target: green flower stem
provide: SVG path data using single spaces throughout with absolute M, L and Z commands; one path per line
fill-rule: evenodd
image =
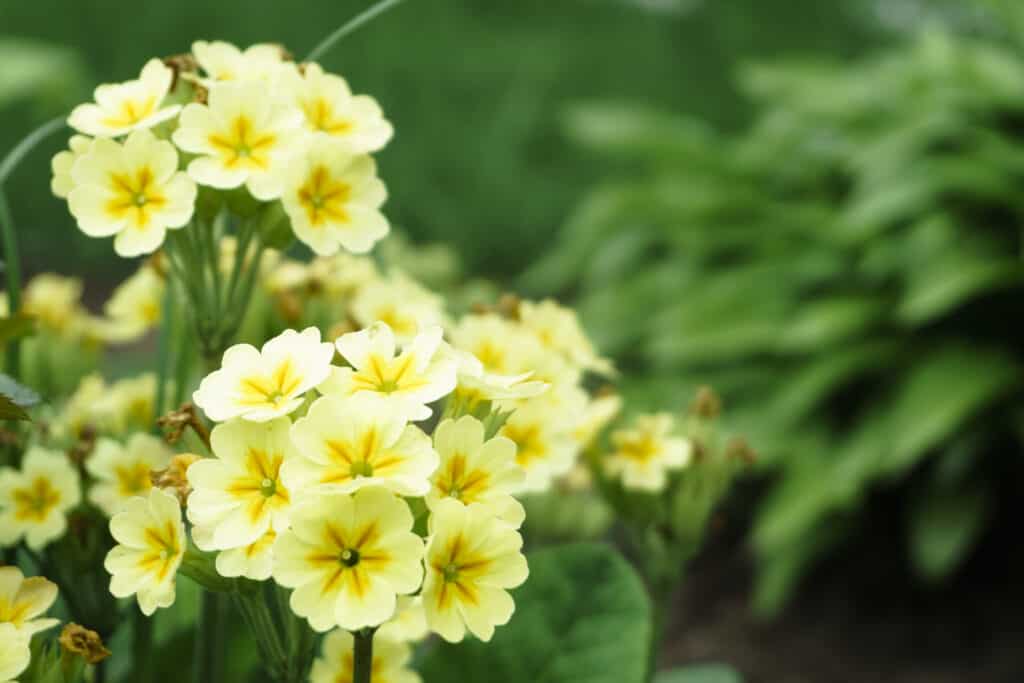
M 193 667 L 193 682 L 198 683 L 218 683 L 223 680 L 225 645 L 224 638 L 227 625 L 226 620 L 228 603 L 226 594 L 204 591 L 200 595 L 200 606 L 195 637 Z
M 271 614 L 263 593 L 259 588 L 253 591 L 238 591 L 233 596 L 234 601 L 251 631 L 259 649 L 264 665 L 268 672 L 276 678 L 282 678 L 288 663 L 288 655 L 276 622 Z
M 373 643 L 374 629 L 363 629 L 353 633 L 354 640 L 353 649 L 353 670 L 352 683 L 371 683 L 373 654 Z
M 217 573 L 214 564 L 215 557 L 213 553 L 205 553 L 190 545 L 185 554 L 179 569 L 179 573 L 193 580 L 207 591 L 223 593 L 232 592 L 235 588 L 235 583 L 230 579 L 224 577 Z
M 140 610 L 134 609 L 132 613 L 132 644 L 133 680 L 137 683 L 148 683 L 152 678 L 152 652 L 154 620 L 156 615 L 147 618 Z
M 155 399 L 154 400 L 154 414 L 156 418 L 162 417 L 166 410 L 167 385 L 170 368 L 171 347 L 175 332 L 175 295 L 173 283 L 169 282 L 165 288 L 158 343 L 158 374 Z M 154 423 L 154 429 L 159 430 L 159 426 Z
M 21 277 L 17 238 L 11 213 L 5 196 L 0 186 L 0 229 L 2 233 L 4 260 L 4 266 L 6 273 L 8 300 L 8 308 L 12 316 L 20 310 L 21 292 Z M 20 339 L 14 338 L 7 344 L 5 366 L 8 374 L 17 379 L 19 375 L 20 355 Z
M 323 56 L 345 37 L 353 32 L 379 15 L 399 4 L 403 0 L 383 0 L 369 8 L 341 26 L 322 41 L 310 52 L 304 61 L 310 62 L 315 61 Z

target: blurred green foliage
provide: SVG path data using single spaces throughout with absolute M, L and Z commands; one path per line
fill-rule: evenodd
M 957 568 L 986 527 L 1002 481 L 1020 474 L 1024 329 L 1018 324 L 1024 279 L 1021 257 L 1024 197 L 1024 60 L 1016 49 L 932 30 L 905 46 L 849 68 L 808 61 L 751 66 L 739 80 L 758 108 L 755 122 L 741 135 L 720 135 L 698 120 L 643 107 L 585 105 L 569 111 L 565 127 L 580 146 L 619 172 L 588 193 L 560 234 L 558 246 L 522 278 L 527 292 L 574 291 L 586 323 L 603 349 L 622 358 L 628 396 L 652 407 L 686 395 L 697 382 L 709 382 L 724 394 L 730 414 L 761 454 L 771 485 L 755 520 L 753 543 L 761 563 L 755 602 L 765 612 L 779 607 L 805 569 L 855 530 L 872 491 L 899 486 L 907 513 L 892 524 L 906 534 L 909 560 L 921 578 L 938 581 Z

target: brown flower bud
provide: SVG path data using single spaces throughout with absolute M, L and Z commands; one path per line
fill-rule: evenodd
M 722 407 L 721 400 L 717 393 L 710 386 L 701 386 L 697 391 L 696 395 L 689 408 L 689 412 L 693 415 L 707 419 L 712 419 L 716 418 L 720 415 Z
M 105 647 L 98 633 L 75 623 L 68 623 L 62 631 L 59 637 L 59 643 L 63 650 L 68 653 L 81 656 L 89 664 L 94 665 L 104 660 L 112 654 L 110 650 Z
M 187 469 L 195 462 L 202 459 L 200 455 L 189 453 L 174 455 L 166 469 L 151 471 L 151 480 L 154 486 L 174 494 L 178 499 L 182 506 L 184 506 L 191 491 L 187 476 Z
M 753 450 L 745 438 L 741 436 L 731 437 L 725 447 L 725 453 L 727 458 L 732 459 L 737 459 L 748 465 L 754 464 L 757 459 L 756 451 Z

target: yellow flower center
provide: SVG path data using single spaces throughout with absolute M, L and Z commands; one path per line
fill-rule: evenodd
M 427 384 L 426 379 L 416 373 L 413 369 L 415 362 L 415 357 L 410 353 L 406 352 L 393 359 L 385 359 L 375 355 L 370 355 L 365 366 L 352 376 L 353 390 L 367 390 L 381 393 L 390 394 L 400 390 L 406 391 L 421 388 Z
M 456 454 L 449 458 L 436 480 L 435 485 L 443 495 L 454 498 L 468 504 L 482 497 L 488 488 L 490 477 L 488 473 L 481 469 L 468 469 L 466 456 L 462 454 Z
M 301 383 L 302 378 L 295 370 L 290 358 L 285 358 L 269 376 L 254 375 L 243 379 L 241 383 L 239 400 L 242 404 L 250 406 L 268 406 L 277 408 L 289 399 Z
M 255 523 L 273 511 L 287 506 L 290 502 L 290 493 L 279 481 L 280 471 L 284 458 L 282 453 L 268 453 L 260 449 L 250 448 L 246 455 L 245 466 L 246 474 L 233 480 L 225 491 L 242 502 L 250 520 Z
M 382 306 L 382 307 L 375 311 L 373 316 L 375 320 L 382 322 L 388 325 L 396 335 L 403 336 L 414 335 L 418 328 L 416 321 L 408 316 L 403 316 L 394 305 Z
M 543 459 L 547 453 L 547 449 L 541 431 L 537 425 L 527 425 L 507 424 L 501 430 L 502 434 L 511 440 L 516 444 L 516 460 L 519 465 L 526 467 L 535 460 Z
M 132 173 L 111 173 L 109 177 L 109 187 L 112 194 L 105 207 L 108 214 L 119 220 L 127 218 L 134 226 L 141 229 L 148 226 L 153 213 L 166 205 L 168 200 L 156 185 L 152 169 L 148 165 L 137 169 Z
M 209 143 L 219 151 L 224 164 L 229 170 L 241 167 L 251 170 L 267 170 L 270 165 L 270 153 L 277 145 L 277 136 L 273 133 L 257 131 L 249 118 L 244 115 L 238 115 L 226 130 L 212 134 L 208 138 Z
M 619 445 L 618 454 L 622 457 L 641 463 L 645 463 L 652 459 L 658 452 L 658 444 L 654 438 L 650 435 L 646 435 L 623 440 Z
M 37 477 L 29 486 L 22 488 L 16 488 L 13 492 L 14 510 L 15 518 L 21 521 L 35 521 L 40 522 L 44 521 L 52 510 L 57 506 L 61 499 L 61 493 L 44 477 Z
M 308 100 L 303 100 L 300 105 L 304 113 L 309 126 L 315 130 L 327 133 L 331 135 L 342 135 L 349 132 L 353 127 L 349 120 L 335 116 L 334 109 L 329 102 L 321 97 Z
M 477 343 L 472 352 L 488 371 L 495 373 L 504 373 L 506 369 L 506 355 L 504 350 L 498 345 L 489 340 L 484 340 Z
M 154 575 L 158 581 L 162 581 L 171 573 L 173 564 L 183 551 L 179 544 L 175 526 L 172 520 L 168 520 L 161 526 L 153 526 L 146 529 L 144 535 L 148 546 L 138 560 L 139 568 Z
M 346 590 L 360 597 L 364 596 L 370 588 L 372 580 L 372 573 L 386 568 L 392 560 L 388 553 L 376 546 L 381 537 L 375 522 L 364 527 L 352 529 L 350 534 L 328 523 L 324 527 L 324 534 L 322 544 L 307 556 L 306 560 L 311 566 L 319 568 L 323 573 L 322 594 L 326 596 L 341 590 Z
M 448 541 L 446 546 L 430 560 L 430 566 L 443 580 L 437 595 L 438 608 L 442 610 L 449 609 L 453 600 L 457 597 L 460 601 L 476 605 L 479 601 L 479 593 L 477 582 L 491 570 L 492 560 L 482 553 L 470 549 L 471 544 L 459 534 Z
M 321 165 L 317 165 L 311 171 L 304 184 L 298 191 L 299 200 L 305 210 L 311 225 L 318 227 L 328 222 L 337 223 L 346 223 L 350 220 L 345 206 L 351 194 L 351 188 L 348 184 L 331 179 L 329 170 Z
M 129 496 L 134 495 L 148 491 L 152 487 L 150 469 L 147 463 L 142 461 L 138 461 L 129 465 L 115 467 L 115 474 L 118 482 L 120 493 L 124 496 Z
M 326 441 L 325 445 L 333 464 L 325 470 L 320 483 L 341 483 L 362 477 L 379 476 L 387 476 L 390 471 L 401 465 L 404 459 L 401 454 L 382 448 L 376 429 L 367 429 L 355 443 L 336 439 Z
M 116 111 L 103 119 L 102 124 L 111 127 L 126 127 L 134 125 L 151 115 L 156 108 L 157 97 L 150 95 L 142 100 L 123 99 Z

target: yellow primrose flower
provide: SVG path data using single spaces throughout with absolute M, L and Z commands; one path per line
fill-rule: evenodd
M 467 505 L 476 503 L 490 515 L 500 517 L 517 528 L 525 517 L 524 507 L 510 494 L 522 486 L 524 472 L 516 463 L 516 444 L 507 438 L 499 436 L 486 441 L 484 427 L 478 419 L 468 415 L 455 420 L 446 420 L 440 423 L 434 432 L 434 444 L 442 462 L 432 479 L 432 487 L 425 500 L 428 507 L 433 510 L 441 500 L 453 499 Z
M 366 327 L 378 321 L 386 323 L 401 342 L 410 339 L 423 329 L 445 323 L 443 299 L 399 271 L 392 270 L 388 277 L 367 283 L 357 291 L 351 303 L 351 312 L 354 319 L 360 326 Z
M 105 327 L 107 341 L 125 342 L 138 339 L 159 322 L 165 286 L 164 278 L 150 265 L 144 264 L 138 271 L 123 282 L 116 288 L 103 309 L 109 322 Z
M 296 421 L 291 431 L 292 440 L 301 455 L 285 463 L 281 476 L 290 490 L 299 491 L 309 488 L 325 493 L 350 493 L 367 486 L 384 487 L 404 496 L 423 496 L 430 488 L 429 478 L 438 466 L 438 457 L 427 435 L 417 427 L 407 423 L 407 415 L 382 395 L 368 394 L 347 397 L 330 395 L 319 398 L 310 407 L 307 415 Z
M 282 464 L 296 455 L 289 436 L 291 421 L 283 417 L 266 422 L 258 423 L 238 419 L 216 426 L 211 433 L 211 444 L 215 457 L 201 459 L 188 467 L 187 476 L 193 491 L 188 498 L 187 513 L 192 524 L 209 530 L 209 539 L 199 547 L 205 550 L 225 550 L 245 547 L 257 542 L 271 529 L 279 532 L 286 528 L 292 498 L 288 488 L 282 483 L 280 473 Z
M 521 552 L 522 538 L 513 527 L 489 514 L 475 504 L 465 506 L 453 500 L 446 499 L 439 502 L 432 511 L 430 522 L 431 533 L 426 552 L 426 575 L 422 592 L 428 626 L 448 642 L 458 642 L 464 638 L 466 630 L 485 642 L 491 639 L 495 626 L 506 624 L 514 613 L 514 602 L 507 590 L 521 585 L 528 576 L 527 561 Z
M 74 184 L 71 173 L 75 162 L 82 156 L 91 150 L 93 139 L 80 135 L 73 135 L 69 141 L 69 149 L 57 153 L 51 160 L 52 177 L 51 182 L 51 189 L 54 195 L 65 200 L 73 188 Z
M 532 368 L 527 368 L 524 358 L 541 355 L 538 341 L 531 335 L 526 333 L 521 326 L 496 314 L 495 313 L 464 315 L 452 331 L 451 337 L 453 346 L 457 349 L 473 355 L 482 365 L 485 372 L 497 375 L 513 376 L 527 372 L 532 372 Z
M 243 50 L 232 44 L 222 41 L 194 41 L 191 51 L 197 62 L 207 76 L 203 81 L 208 87 L 224 81 L 249 80 L 268 80 L 280 75 L 295 66 L 284 60 L 285 54 L 282 46 L 273 44 L 255 44 Z
M 22 311 L 35 317 L 40 324 L 56 332 L 62 332 L 73 326 L 74 322 L 81 314 L 82 281 L 77 278 L 67 277 L 51 273 L 43 273 L 34 277 L 28 284 L 23 292 Z
M 617 394 L 607 394 L 588 399 L 580 420 L 576 425 L 573 431 L 573 436 L 581 448 L 586 448 L 591 445 L 605 427 L 622 411 L 622 398 Z
M 188 175 L 199 184 L 221 189 L 231 189 L 245 185 L 252 195 L 263 202 L 280 196 L 280 174 L 301 132 L 301 112 L 273 98 L 265 84 L 257 81 L 220 84 L 211 91 L 208 104 L 190 103 L 182 110 L 178 128 L 172 136 L 177 147 L 198 156 L 188 164 Z
M 665 487 L 668 471 L 686 466 L 691 458 L 690 442 L 684 438 L 670 436 L 674 424 L 672 416 L 666 412 L 651 415 L 641 415 L 636 418 L 631 428 L 618 430 L 610 434 L 614 450 L 604 461 L 605 470 L 609 475 L 621 478 L 624 488 L 649 491 L 658 491 Z
M 574 310 L 561 306 L 550 298 L 540 302 L 522 301 L 518 307 L 519 318 L 524 327 L 534 333 L 546 348 L 561 354 L 567 359 L 584 369 L 591 370 L 603 375 L 611 375 L 615 373 L 614 367 L 610 361 L 599 356 L 584 331 Z
M 0 547 L 13 545 L 23 537 L 30 549 L 37 551 L 63 535 L 67 527 L 66 512 L 80 502 L 80 479 L 78 473 L 66 456 L 62 453 L 32 446 L 23 457 L 20 471 L 9 468 L 0 468 Z
M 310 683 L 352 683 L 353 679 L 354 655 L 353 650 L 354 638 L 350 632 L 340 629 L 336 629 L 327 635 L 322 644 L 322 654 L 314 661 L 310 674 Z M 422 683 L 421 677 L 408 666 L 413 652 L 407 643 L 394 640 L 379 631 L 374 635 L 371 669 L 371 680 L 375 683 Z
M 172 494 L 153 487 L 146 498 L 136 497 L 126 503 L 110 521 L 110 531 L 118 544 L 106 556 L 104 566 L 111 575 L 110 590 L 115 597 L 123 598 L 135 595 L 142 612 L 148 617 L 158 608 L 170 607 L 175 599 L 175 577 L 184 555 L 187 542 L 178 499 Z
M 296 104 L 303 111 L 306 128 L 315 134 L 343 144 L 348 155 L 371 153 L 382 149 L 392 137 L 393 130 L 375 99 L 366 95 L 353 95 L 343 77 L 327 73 L 316 63 L 304 64 L 302 75 L 293 74 L 290 81 Z
M 396 594 L 410 594 L 420 587 L 423 575 L 423 540 L 411 531 L 414 519 L 407 504 L 388 490 L 378 487 L 361 489 L 353 495 L 333 495 L 305 500 L 293 509 L 290 529 L 279 535 L 274 547 L 273 576 L 279 584 L 294 589 L 290 601 L 293 612 L 309 620 L 313 629 L 323 632 L 337 626 L 350 630 L 379 625 L 392 616 L 396 606 Z
M 152 486 L 151 472 L 167 467 L 171 453 L 162 440 L 142 432 L 133 434 L 125 446 L 111 439 L 100 438 L 86 462 L 87 471 L 96 481 L 88 492 L 88 499 L 110 517 L 119 511 L 122 505 L 133 497 L 146 495 Z
M 30 636 L 34 634 L 53 627 L 59 623 L 59 619 L 49 618 L 37 618 L 44 614 L 54 603 L 58 594 L 57 586 L 43 576 L 25 578 L 20 569 L 14 566 L 0 566 L 0 626 L 10 625 L 20 633 Z
M 301 154 L 281 172 L 281 201 L 297 237 L 320 256 L 334 255 L 341 247 L 352 253 L 366 253 L 390 231 L 390 225 L 379 209 L 388 196 L 385 187 L 377 176 L 375 161 L 367 156 L 353 156 L 337 143 L 312 140 Z
M 178 171 L 178 155 L 172 143 L 155 138 L 147 129 L 132 132 L 123 144 L 109 139 L 96 139 L 89 150 L 75 162 L 72 171 L 74 186 L 68 196 L 69 208 L 82 232 L 91 237 L 115 236 L 114 247 L 119 256 L 130 257 L 153 252 L 163 243 L 166 230 L 184 227 L 192 218 L 197 190 L 195 184 L 182 172 Z
M 210 419 L 219 422 L 238 417 L 260 422 L 289 414 L 301 404 L 305 393 L 322 383 L 330 374 L 334 348 L 331 343 L 321 342 L 320 331 L 312 326 L 300 332 L 288 330 L 267 342 L 258 350 L 249 344 L 238 344 L 227 349 L 223 355 L 221 368 L 204 378 L 192 398 Z
M 181 109 L 180 105 L 161 106 L 171 87 L 173 80 L 173 70 L 154 57 L 145 64 L 138 79 L 117 84 L 104 84 L 97 87 L 94 92 L 95 103 L 88 103 L 77 106 L 70 114 L 67 124 L 80 132 L 91 136 L 116 137 L 141 129 L 147 129 L 175 117 Z
M 89 409 L 90 421 L 95 427 L 112 435 L 124 435 L 133 429 L 147 430 L 152 427 L 156 418 L 154 402 L 157 382 L 155 373 L 145 373 L 136 377 L 125 378 L 110 385 L 94 401 Z
M 22 673 L 29 666 L 31 658 L 30 643 L 31 635 L 18 631 L 12 624 L 0 623 L 0 680 L 9 683 L 15 683 L 12 679 Z
M 457 364 L 457 385 L 454 392 L 456 401 L 463 409 L 470 411 L 478 404 L 485 401 L 518 401 L 536 397 L 548 391 L 550 385 L 546 382 L 532 380 L 533 372 L 527 372 L 516 375 L 505 375 L 488 372 L 481 361 L 472 354 L 446 345 L 445 351 Z
M 365 285 L 379 279 L 380 273 L 372 258 L 356 256 L 343 251 L 330 256 L 314 258 L 308 265 L 309 277 L 329 295 L 339 297 L 349 297 Z
M 426 406 L 450 393 L 455 387 L 455 363 L 441 355 L 442 331 L 440 327 L 427 328 L 418 334 L 398 352 L 394 335 L 387 323 L 378 322 L 366 329 L 341 336 L 335 343 L 339 352 L 352 367 L 333 368 L 331 377 L 318 388 L 321 393 L 345 396 L 372 393 L 385 397 L 403 406 L 410 419 L 417 421 L 429 418 L 432 411 Z
M 272 574 L 273 547 L 278 533 L 271 529 L 254 542 L 243 547 L 226 550 L 219 552 L 215 563 L 216 571 L 224 577 L 243 577 L 256 581 L 263 581 L 269 579 Z
M 429 628 L 426 622 L 425 610 L 421 596 L 398 596 L 394 615 L 386 622 L 380 626 L 376 632 L 375 638 L 383 638 L 401 642 L 416 642 L 425 639 L 429 634 Z
M 572 430 L 577 422 L 573 412 L 565 412 L 562 406 L 553 404 L 551 397 L 546 395 L 516 408 L 499 431 L 500 435 L 512 440 L 516 446 L 516 461 L 525 473 L 525 479 L 516 492 L 537 492 L 546 490 L 554 479 L 570 470 L 580 450 L 572 435 Z

